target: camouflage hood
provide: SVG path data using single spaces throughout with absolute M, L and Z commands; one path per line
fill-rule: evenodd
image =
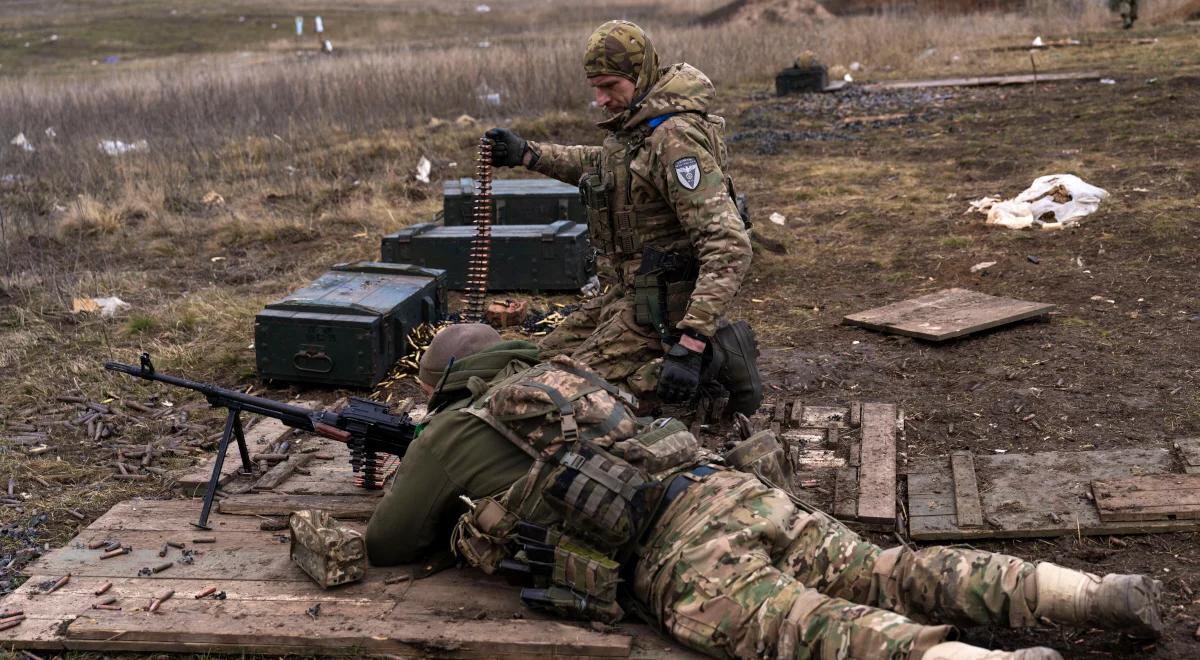
M 630 109 L 597 124 L 607 130 L 629 130 L 655 117 L 667 114 L 686 112 L 706 113 L 715 94 L 715 87 L 706 75 L 698 69 L 686 63 L 678 63 L 661 70 L 657 81 L 639 102 Z
M 455 361 L 437 387 L 427 407 L 432 410 L 472 395 L 467 386 L 471 377 L 478 377 L 485 381 L 490 381 L 503 371 L 513 362 L 524 363 L 527 367 L 538 363 L 538 349 L 534 344 L 521 340 L 511 340 L 498 343 L 474 354 Z

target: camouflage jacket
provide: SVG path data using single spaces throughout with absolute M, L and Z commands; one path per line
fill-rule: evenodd
M 750 239 L 730 195 L 731 184 L 724 172 L 728 158 L 723 138 L 724 119 L 706 113 L 715 88 L 703 73 L 688 64 L 676 64 L 663 70 L 658 80 L 638 105 L 599 124 L 610 132 L 602 146 L 569 146 L 529 142 L 534 158 L 530 169 L 574 185 L 592 174 L 603 187 L 604 201 L 589 204 L 589 229 L 601 277 L 611 283 L 630 284 L 639 267 L 644 246 L 690 252 L 699 262 L 699 275 L 679 329 L 690 329 L 708 337 L 714 333 L 717 319 L 725 314 L 751 265 Z

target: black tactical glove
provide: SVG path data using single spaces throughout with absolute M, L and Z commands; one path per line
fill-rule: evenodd
M 492 153 L 492 162 L 493 166 L 514 167 L 522 164 L 524 154 L 527 149 L 527 141 L 509 129 L 501 128 L 491 128 L 484 135 L 493 142 Z
M 686 403 L 695 397 L 700 381 L 704 353 L 707 346 L 706 340 L 694 336 L 684 335 L 680 341 L 671 346 L 664 358 L 656 393 L 664 403 Z

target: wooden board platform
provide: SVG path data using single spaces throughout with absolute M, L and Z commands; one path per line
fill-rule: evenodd
M 1092 497 L 1092 481 L 1113 481 L 1171 472 L 1174 461 L 1170 449 L 1122 449 L 1094 451 L 971 456 L 973 471 L 961 456 L 914 459 L 907 469 L 907 513 L 910 538 L 922 541 L 1086 535 L 1129 534 L 1200 529 L 1200 520 L 1104 521 Z M 980 525 L 976 523 L 973 502 L 977 502 Z
M 1200 474 L 1160 474 L 1142 476 L 1119 480 L 1093 482 L 1092 489 L 1100 517 L 1104 522 L 1123 521 L 1167 520 L 1194 519 L 1200 518 Z
M 1099 72 L 1089 71 L 1087 72 L 1069 72 L 998 76 L 988 76 L 905 81 L 882 82 L 863 85 L 863 89 L 871 91 L 897 89 L 915 89 L 941 87 L 991 86 L 1020 85 L 1048 82 L 1079 81 L 1099 80 L 1102 76 Z
M 0 603 L 4 610 L 23 610 L 28 618 L 19 626 L 0 632 L 0 648 L 15 649 L 326 655 L 394 654 L 427 657 L 698 657 L 642 626 L 622 624 L 611 634 L 547 617 L 522 606 L 516 588 L 472 570 L 448 570 L 424 580 L 385 584 L 385 578 L 411 573 L 411 567 L 371 568 L 364 582 L 322 591 L 289 560 L 285 535 L 258 530 L 260 518 L 216 513 L 212 519 L 214 532 L 201 532 L 190 526 L 195 516 L 195 501 L 129 500 L 114 507 L 64 547 L 53 551 L 27 567 L 30 580 Z M 113 539 L 134 547 L 131 553 L 102 561 L 86 544 L 98 539 Z M 93 610 L 94 591 L 107 581 L 114 584 L 105 595 L 115 596 L 121 611 Z M 157 553 L 167 540 L 180 541 L 196 553 L 191 564 L 181 563 L 181 551 L 171 548 L 164 560 Z M 43 594 L 38 585 L 71 572 L 70 582 L 53 593 Z M 168 589 L 176 592 L 155 614 L 146 610 L 152 597 Z M 192 596 L 210 585 L 224 592 L 226 598 L 197 600 Z M 169 560 L 177 563 L 161 573 L 139 576 L 139 569 Z M 193 544 L 192 538 L 214 536 L 215 544 Z
M 847 315 L 842 322 L 846 324 L 933 341 L 943 341 L 1003 325 L 1044 315 L 1053 310 L 1055 305 L 999 297 L 959 288 L 952 288 L 878 308 Z

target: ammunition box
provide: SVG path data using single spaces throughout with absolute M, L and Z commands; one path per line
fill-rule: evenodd
M 367 561 L 364 538 L 361 533 L 342 525 L 326 512 L 317 510 L 301 510 L 293 513 L 289 518 L 291 559 L 320 586 L 325 589 L 342 584 L 359 581 L 365 576 Z
M 445 310 L 445 277 L 441 271 L 398 263 L 358 262 L 337 265 L 310 285 L 266 306 L 255 318 L 256 367 L 260 378 L 328 385 L 369 388 L 383 379 L 397 360 L 408 352 L 407 336 L 418 325 L 438 322 Z
M 488 288 L 495 291 L 515 290 L 532 291 L 579 290 L 593 273 L 593 254 L 588 239 L 586 226 L 567 221 L 558 221 L 550 224 L 496 226 L 491 229 Z M 457 290 L 465 289 L 470 248 L 477 229 L 472 226 L 443 227 L 432 223 L 422 223 L 405 228 L 382 238 L 381 260 L 390 263 L 410 263 L 446 271 L 446 287 Z
M 493 209 L 491 222 L 495 225 L 521 225 L 546 224 L 560 220 L 567 220 L 584 225 L 586 218 L 578 187 L 547 178 L 532 179 L 494 180 L 492 184 Z M 444 182 L 443 221 L 446 226 L 472 225 L 474 221 L 475 181 L 469 177 Z
M 777 75 L 775 80 L 777 97 L 795 93 L 819 93 L 829 86 L 827 68 L 820 64 L 811 66 L 793 67 L 783 70 Z

